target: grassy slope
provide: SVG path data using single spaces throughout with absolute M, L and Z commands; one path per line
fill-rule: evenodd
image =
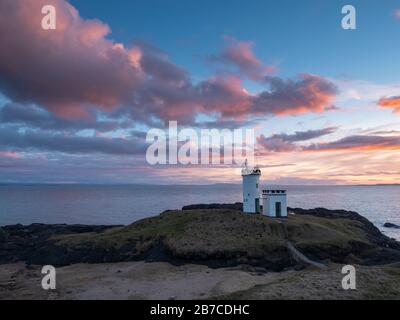
M 131 257 L 142 254 L 161 243 L 173 257 L 178 258 L 197 260 L 217 259 L 234 259 L 238 263 L 246 263 L 255 260 L 266 260 L 271 263 L 279 261 L 284 264 L 289 260 L 286 247 L 286 238 L 284 230 L 278 220 L 259 215 L 246 215 L 239 211 L 223 209 L 210 209 L 206 210 L 169 211 L 158 216 L 141 220 L 127 227 L 112 229 L 102 233 L 91 233 L 56 237 L 57 245 L 72 250 L 79 248 L 87 248 L 117 251 L 124 251 L 126 255 Z M 289 239 L 299 248 L 309 252 L 314 258 L 325 259 L 331 256 L 338 257 L 349 254 L 355 244 L 362 248 L 369 248 L 374 246 L 370 242 L 361 222 L 353 219 L 341 218 L 333 219 L 308 215 L 291 215 L 284 221 Z
M 276 219 L 260 215 L 247 215 L 238 211 L 213 209 L 209 210 L 169 211 L 158 216 L 144 219 L 125 227 L 112 229 L 102 233 L 91 233 L 63 236 L 59 238 L 62 243 L 75 244 L 87 241 L 92 241 L 99 245 L 110 246 L 120 246 L 130 241 L 135 240 L 145 241 L 160 237 L 165 237 L 169 240 L 186 242 L 187 246 L 194 247 L 211 245 L 215 248 L 228 249 L 232 247 L 249 247 L 249 241 L 257 245 L 266 244 L 264 242 L 283 243 L 285 237 L 282 228 Z M 336 244 L 342 244 L 350 240 L 368 242 L 367 238 L 361 227 L 361 222 L 344 218 L 336 219 L 331 219 L 302 215 L 291 215 L 286 219 L 282 220 L 286 225 L 291 239 L 300 244 L 308 244 L 325 242 Z M 196 239 L 196 243 L 191 242 Z

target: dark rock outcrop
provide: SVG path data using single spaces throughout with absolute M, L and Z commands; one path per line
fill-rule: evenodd
M 237 203 L 229 204 L 220 204 L 216 203 L 208 204 L 195 204 L 182 207 L 182 210 L 191 210 L 210 209 L 228 209 L 242 211 L 243 209 L 243 204 L 240 202 L 235 202 Z
M 400 226 L 392 223 L 387 222 L 387 224 L 386 222 L 383 226 L 387 228 L 391 228 L 400 229 Z
M 59 224 L 55 225 L 37 224 L 33 224 L 26 226 L 19 224 L 15 225 L 12 225 L 0 227 L 0 264 L 21 261 L 28 261 L 35 260 L 37 256 L 47 255 L 51 255 L 51 247 L 52 237 L 71 234 L 94 233 L 99 233 L 111 228 L 113 226 L 89 225 L 73 225 Z

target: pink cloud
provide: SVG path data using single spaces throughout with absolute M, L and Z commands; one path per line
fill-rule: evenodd
M 89 117 L 93 108 L 101 112 L 113 112 L 113 116 L 129 117 L 135 121 L 149 123 L 160 121 L 177 120 L 183 124 L 194 123 L 198 112 L 216 115 L 221 120 L 233 119 L 242 121 L 259 115 L 290 115 L 308 112 L 321 112 L 326 111 L 336 93 L 336 87 L 324 78 L 304 73 L 295 79 L 286 80 L 270 76 L 271 69 L 256 58 L 252 50 L 253 44 L 229 38 L 220 58 L 239 69 L 239 75 L 226 74 L 213 76 L 196 84 L 192 83 L 186 70 L 172 63 L 163 51 L 147 43 L 136 43 L 127 48 L 122 44 L 107 39 L 111 28 L 97 20 L 83 20 L 76 9 L 64 0 L 3 0 L 0 4 L 0 36 L 2 43 L 0 54 L 0 90 L 14 101 L 23 104 L 34 103 L 45 108 L 58 117 L 75 119 Z M 55 5 L 57 12 L 57 30 L 43 30 L 41 26 L 41 7 L 46 4 Z M 243 88 L 242 77 L 259 81 L 269 89 L 252 95 Z
M 211 78 L 203 82 L 198 86 L 197 91 L 198 95 L 203 107 L 202 111 L 207 112 L 217 112 L 221 113 L 223 117 L 237 118 L 236 117 L 242 118 L 246 112 L 250 109 L 252 104 L 251 97 L 243 87 L 241 79 L 236 76 L 231 75 L 229 76 L 219 76 Z
M 20 153 L 19 152 L 7 151 L 0 151 L 0 157 L 15 159 L 21 159 L 22 157 Z
M 0 84 L 5 93 L 17 101 L 39 103 L 52 112 L 60 116 L 76 118 L 87 115 L 86 107 L 94 105 L 104 111 L 110 110 L 129 98 L 131 91 L 140 83 L 142 75 L 137 64 L 140 54 L 126 49 L 121 45 L 106 39 L 110 31 L 108 26 L 97 20 L 83 20 L 75 8 L 65 1 L 61 0 L 38 0 L 34 1 L 14 0 L 5 0 L 0 2 L 0 37 L 2 41 L 2 49 L 0 53 Z M 41 25 L 42 14 L 41 7 L 48 4 L 55 5 L 57 17 L 56 30 L 42 30 Z
M 269 65 L 264 65 L 261 60 L 256 57 L 253 51 L 254 43 L 249 41 L 239 41 L 234 38 L 226 36 L 225 39 L 225 46 L 220 54 L 215 56 L 211 56 L 209 60 L 222 63 L 226 65 L 230 65 L 236 67 L 240 74 L 250 79 L 257 81 L 263 81 L 264 77 L 272 74 L 276 72 L 275 66 Z
M 296 79 L 290 79 L 286 80 L 276 77 L 270 77 L 266 79 L 270 85 L 270 90 L 262 92 L 258 96 L 254 98 L 254 102 L 252 108 L 252 113 L 260 115 L 264 114 L 287 115 L 293 115 L 311 112 L 318 112 L 330 111 L 331 104 L 337 92 L 336 86 L 322 77 L 310 74 L 302 74 Z

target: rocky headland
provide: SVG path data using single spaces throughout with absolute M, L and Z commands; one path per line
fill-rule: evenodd
M 166 211 L 157 216 L 147 218 L 126 226 L 50 225 L 41 224 L 4 226 L 0 228 L 0 268 L 12 269 L 12 265 L 24 266 L 20 274 L 48 264 L 67 270 L 79 267 L 79 271 L 102 269 L 119 268 L 119 263 L 132 263 L 131 267 L 141 265 L 144 270 L 155 263 L 168 269 L 171 275 L 180 270 L 194 266 L 206 274 L 215 273 L 222 277 L 228 270 L 246 274 L 236 275 L 236 279 L 248 279 L 242 285 L 233 286 L 230 290 L 214 291 L 188 297 L 193 298 L 221 297 L 230 298 L 274 298 L 273 293 L 284 290 L 279 284 L 272 293 L 271 288 L 263 290 L 254 290 L 253 286 L 271 286 L 266 279 L 274 275 L 280 279 L 279 283 L 284 284 L 288 280 L 287 276 L 304 275 L 297 280 L 301 282 L 308 276 L 318 286 L 318 278 L 326 278 L 328 274 L 340 275 L 339 265 L 348 264 L 357 265 L 366 275 L 372 270 L 381 276 L 376 288 L 367 285 L 365 298 L 400 298 L 400 275 L 400 243 L 384 235 L 368 220 L 355 212 L 340 210 L 290 208 L 288 218 L 276 219 L 254 214 L 243 214 L 240 203 L 232 204 L 193 205 L 177 210 Z M 308 297 L 306 291 L 304 298 L 323 298 L 323 280 L 321 292 L 317 290 Z M 0 299 L 2 288 L 7 290 L 9 296 L 15 290 L 11 287 L 3 286 L 0 278 Z M 265 279 L 258 278 L 250 280 L 252 274 L 265 275 Z M 297 298 L 296 284 L 292 284 L 293 298 Z M 78 298 L 65 293 L 57 298 Z M 136 298 L 152 298 L 138 292 Z M 383 286 L 392 288 L 394 283 L 393 290 L 383 290 Z M 229 278 L 226 283 L 236 280 Z M 325 297 L 333 297 L 332 292 Z M 374 297 L 374 291 L 380 294 Z

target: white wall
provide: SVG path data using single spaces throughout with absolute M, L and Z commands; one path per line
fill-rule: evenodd
M 260 197 L 259 185 L 259 181 L 260 175 L 255 175 L 249 174 L 251 175 L 244 175 L 243 178 L 243 211 L 246 212 L 250 213 L 254 213 L 256 212 L 255 203 L 255 199 Z M 260 201 L 260 206 L 261 204 L 261 199 Z
M 281 202 L 281 213 L 282 217 L 286 217 L 287 215 L 287 199 L 286 194 L 263 194 L 262 198 L 263 210 L 263 214 L 264 214 L 271 217 L 276 217 L 276 202 Z

